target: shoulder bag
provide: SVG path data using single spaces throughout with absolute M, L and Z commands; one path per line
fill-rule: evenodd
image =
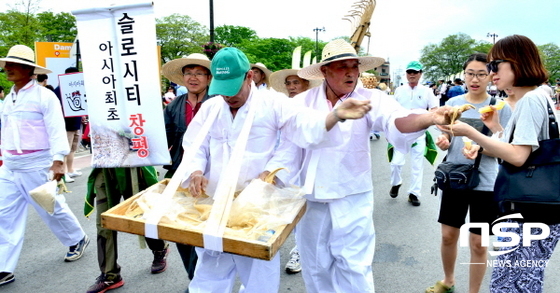
M 547 106 L 549 121 L 549 135 L 550 139 L 539 141 L 539 148 L 531 153 L 525 163 L 520 167 L 516 167 L 511 164 L 504 161 L 501 164 L 495 184 L 494 191 L 495 200 L 499 203 L 501 211 L 504 212 L 515 210 L 515 203 L 559 204 L 560 204 L 560 141 L 559 137 L 558 124 L 551 106 L 547 102 Z M 513 138 L 513 134 L 510 140 L 510 144 Z

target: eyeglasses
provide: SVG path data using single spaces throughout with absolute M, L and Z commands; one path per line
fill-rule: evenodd
M 189 77 L 189 78 L 193 76 L 197 78 L 201 78 L 200 77 L 208 75 L 208 74 L 197 72 L 198 73 L 185 72 L 187 73 L 183 73 L 183 76 Z
M 407 70 L 406 73 L 409 74 L 418 74 L 422 71 Z
M 469 72 L 465 72 L 465 77 L 468 79 L 472 79 L 476 76 L 478 80 L 482 80 L 487 78 L 488 76 L 488 74 L 486 73 L 478 73 Z
M 494 72 L 495 73 L 499 72 L 498 71 L 498 66 L 500 63 L 507 62 L 506 60 L 494 60 L 486 64 L 488 73 Z

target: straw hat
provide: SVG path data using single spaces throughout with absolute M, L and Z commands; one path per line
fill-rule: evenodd
M 385 60 L 379 57 L 365 56 L 358 56 L 354 48 L 347 42 L 342 39 L 338 39 L 328 43 L 323 49 L 321 62 L 307 66 L 301 69 L 298 74 L 300 77 L 311 80 L 312 79 L 320 79 L 324 78 L 320 70 L 321 66 L 337 61 L 352 59 L 356 59 L 360 62 L 359 71 L 362 72 L 375 68 L 383 64 Z
M 272 73 L 272 71 L 268 69 L 267 68 L 263 63 L 257 62 L 259 63 L 251 64 L 250 63 L 250 67 L 251 69 L 255 67 L 258 68 L 263 71 L 265 76 L 264 83 L 268 85 L 266 86 L 270 86 L 269 81 L 270 76 Z
M 6 63 L 6 62 L 10 62 L 15 63 L 26 65 L 33 67 L 35 67 L 34 74 L 45 74 L 52 73 L 52 71 L 39 65 L 35 64 L 35 56 L 34 51 L 30 48 L 24 45 L 16 45 L 11 47 L 6 57 L 4 58 L 0 58 L 0 67 L 4 68 Z
M 162 75 L 171 81 L 177 84 L 185 86 L 183 76 L 182 70 L 184 66 L 192 64 L 201 66 L 207 68 L 210 72 L 211 66 L 211 62 L 207 56 L 203 54 L 199 53 L 193 53 L 184 58 L 175 59 L 164 64 L 162 68 Z
M 288 76 L 294 75 L 298 76 L 299 69 L 282 69 L 284 70 L 277 71 L 271 74 L 270 79 L 270 86 L 275 90 L 284 94 L 289 95 L 285 85 L 285 81 Z M 308 90 L 321 84 L 322 80 L 309 80 L 309 85 Z

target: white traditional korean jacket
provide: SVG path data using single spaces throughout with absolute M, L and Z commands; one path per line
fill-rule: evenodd
M 325 202 L 355 194 L 363 193 L 372 190 L 372 180 L 369 136 L 371 130 L 383 131 L 388 141 L 399 151 L 406 153 L 416 138 L 424 134 L 424 130 L 412 133 L 402 133 L 395 127 L 395 119 L 406 116 L 412 113 L 425 113 L 425 110 L 406 110 L 394 100 L 381 91 L 368 89 L 358 86 L 350 97 L 359 100 L 371 100 L 372 109 L 364 118 L 356 120 L 348 120 L 338 124 L 330 131 L 326 135 L 329 139 L 323 139 L 321 143 L 308 145 L 305 152 L 301 176 L 301 183 L 309 187 L 307 198 L 314 201 L 321 201 Z M 325 83 L 319 86 L 295 96 L 293 100 L 301 106 L 309 107 L 327 113 L 331 111 L 325 95 Z M 299 145 L 303 145 L 305 142 L 290 134 L 298 127 L 296 120 L 291 120 L 285 128 L 289 138 Z M 313 164 L 313 155 L 317 164 Z M 310 179 L 315 182 L 305 182 Z M 334 107 L 341 103 L 340 100 Z

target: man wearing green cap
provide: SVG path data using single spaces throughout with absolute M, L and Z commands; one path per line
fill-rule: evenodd
M 217 53 L 212 60 L 211 69 L 213 79 L 209 89 L 209 95 L 221 95 L 204 103 L 186 131 L 183 142 L 183 149 L 189 149 L 205 121 L 213 119 L 212 125 L 194 160 L 183 164 L 188 164 L 187 178 L 184 184 L 188 184 L 192 196 L 199 196 L 203 190 L 209 195 L 214 195 L 223 170 L 236 146 L 242 143 L 242 129 L 248 126 L 249 132 L 237 183 L 236 190 L 243 189 L 253 178 L 263 178 L 273 170 L 280 167 L 284 167 L 295 172 L 290 173 L 282 171 L 278 173 L 276 182 L 288 183 L 290 178 L 300 167 L 301 157 L 301 149 L 284 138 L 288 135 L 298 137 L 302 147 L 327 140 L 331 129 L 341 120 L 362 118 L 370 109 L 369 102 L 350 99 L 341 105 L 337 111 L 322 112 L 300 107 L 294 107 L 289 103 L 290 99 L 279 98 L 277 93 L 269 91 L 259 91 L 253 81 L 253 76 L 248 59 L 242 52 L 235 48 L 224 48 Z M 231 292 L 238 274 L 245 293 L 277 292 L 279 288 L 280 274 L 280 259 L 278 253 L 272 260 L 266 261 L 212 250 L 208 248 L 195 248 L 199 258 L 194 277 L 189 285 L 189 292 Z M 288 123 L 299 124 L 298 130 L 288 133 L 283 129 Z M 278 130 L 282 133 L 280 143 L 275 150 Z
M 408 83 L 397 88 L 393 97 L 405 108 L 411 110 L 419 109 L 430 110 L 439 106 L 439 102 L 430 88 L 419 84 L 423 67 L 421 63 L 417 61 L 411 61 L 406 68 L 406 75 Z M 408 191 L 409 195 L 408 200 L 413 206 L 420 206 L 420 201 L 423 173 L 423 159 L 426 146 L 426 136 L 422 134 L 413 144 L 410 150 L 411 164 L 411 180 L 410 187 Z M 394 149 L 391 161 L 391 185 L 390 196 L 395 199 L 398 195 L 399 189 L 402 183 L 402 177 L 401 175 L 402 167 L 405 163 L 405 154 Z

